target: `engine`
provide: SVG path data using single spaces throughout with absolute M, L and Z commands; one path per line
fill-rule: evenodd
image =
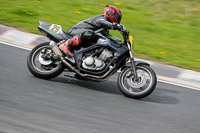
M 98 53 L 98 49 L 97 52 L 96 50 L 94 54 L 90 54 L 89 56 L 84 56 L 83 59 L 82 63 L 82 67 L 89 70 L 101 70 L 105 68 L 107 62 L 109 62 L 109 60 L 112 56 L 113 58 L 113 52 L 112 52 L 105 48 L 100 54 L 101 55 L 97 54 L 96 56 L 96 53 Z

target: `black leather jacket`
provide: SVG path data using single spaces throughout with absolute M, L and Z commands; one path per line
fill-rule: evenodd
M 97 15 L 95 16 L 90 18 L 82 21 L 76 24 L 69 29 L 66 33 L 67 34 L 71 36 L 75 36 L 76 35 L 81 36 L 82 33 L 88 30 L 93 31 L 95 31 L 101 28 L 103 28 L 106 30 L 102 31 L 102 34 L 107 35 L 110 28 L 111 30 L 113 23 L 110 22 L 106 20 L 106 17 L 102 15 Z

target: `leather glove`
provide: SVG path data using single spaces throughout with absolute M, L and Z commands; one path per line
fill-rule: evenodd
M 112 29 L 115 30 L 119 30 L 119 31 L 124 27 L 120 24 L 114 23 L 112 25 Z
M 121 32 L 124 36 L 125 35 L 129 36 L 129 31 L 125 30 Z
M 112 29 L 117 30 L 118 30 L 123 33 L 125 30 L 126 32 L 126 29 L 124 25 L 122 24 L 113 23 L 112 28 Z

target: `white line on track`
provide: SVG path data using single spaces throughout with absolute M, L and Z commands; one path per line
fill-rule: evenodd
M 180 84 L 167 81 L 157 79 L 159 80 L 157 81 L 164 83 L 173 85 L 186 88 L 194 90 L 200 91 L 200 88 L 191 87 L 191 86 L 182 85 Z M 9 43 L 1 41 L 0 42 L 2 44 L 7 45 L 19 48 L 27 50 L 31 51 L 30 50 L 32 49 L 24 47 L 23 46 L 19 46 Z
M 13 44 L 1 41 L 0 42 L 2 44 L 3 44 L 15 47 L 27 50 L 31 51 L 30 50 L 32 49 L 28 48 L 25 47 L 21 46 L 20 46 Z
M 157 81 L 164 83 L 173 85 L 186 88 L 194 90 L 200 91 L 200 88 L 193 87 L 185 85 L 180 84 L 167 81 L 163 80 L 159 80 L 159 78 Z

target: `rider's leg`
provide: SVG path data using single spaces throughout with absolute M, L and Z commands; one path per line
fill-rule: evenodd
M 72 32 L 77 35 L 78 33 L 76 32 L 81 32 L 83 33 L 79 33 L 79 36 L 75 36 L 71 39 L 68 40 L 64 43 L 59 46 L 61 50 L 62 50 L 66 53 L 68 53 L 72 55 L 74 54 L 70 51 L 72 51 L 72 47 L 79 45 L 83 42 L 93 41 L 92 40 L 94 39 L 95 35 L 94 31 L 88 30 L 82 31 L 84 30 L 79 31 L 81 30 L 77 30 Z
M 72 55 L 74 54 L 70 51 L 72 51 L 72 47 L 77 46 L 81 44 L 81 41 L 80 36 L 74 36 L 73 38 L 68 40 L 59 46 L 60 49 L 66 53 L 68 53 Z

